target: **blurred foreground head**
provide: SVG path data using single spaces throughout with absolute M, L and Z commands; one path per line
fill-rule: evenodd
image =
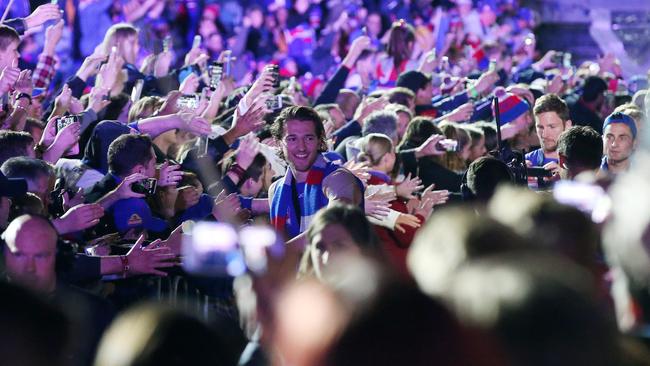
M 3 365 L 37 366 L 44 365 L 58 366 L 67 364 L 63 360 L 67 354 L 67 347 L 70 331 L 70 324 L 62 312 L 38 298 L 33 294 L 22 288 L 0 281 L 0 331 L 0 359 Z
M 410 270 L 421 290 L 430 295 L 437 295 L 445 289 L 454 272 L 465 263 L 476 259 L 514 250 L 521 250 L 529 247 L 523 239 L 511 229 L 486 215 L 478 215 L 470 208 L 449 208 L 433 215 L 418 232 L 409 251 L 407 263 Z
M 320 283 L 314 278 L 305 278 L 290 283 L 282 291 L 275 306 L 274 327 L 265 329 L 271 336 L 273 359 L 287 364 L 307 366 L 340 365 L 370 366 L 397 365 L 502 365 L 501 356 L 491 342 L 478 333 L 467 334 L 453 314 L 438 302 L 425 295 L 411 283 L 405 283 L 388 275 L 380 263 L 358 254 L 335 257 L 324 271 Z
M 509 253 L 468 263 L 457 272 L 444 296 L 465 325 L 493 332 L 510 357 L 509 364 L 535 366 L 558 365 L 621 365 L 615 324 L 605 315 L 595 299 L 590 275 L 570 262 L 558 257 L 538 254 Z
M 490 215 L 511 228 L 526 239 L 538 249 L 564 255 L 577 263 L 590 269 L 594 267 L 600 245 L 600 235 L 595 225 L 588 216 L 576 208 L 558 203 L 550 197 L 523 188 L 513 187 L 504 187 L 499 189 L 488 205 Z
M 159 305 L 147 304 L 133 307 L 118 317 L 104 335 L 100 344 L 95 361 L 95 366 L 138 366 L 171 365 L 225 365 L 224 356 L 227 351 L 218 337 L 211 329 L 194 317 L 177 310 Z
M 619 320 L 619 326 L 626 331 L 638 325 L 639 320 L 643 319 L 647 322 L 650 306 L 650 204 L 650 175 L 647 168 L 650 163 L 650 155 L 646 150 L 638 152 L 633 163 L 632 171 L 618 177 L 615 183 L 609 190 L 612 201 L 612 210 L 603 230 L 603 241 L 608 263 L 614 269 L 615 279 L 615 287 L 623 291 L 614 294 Z
M 357 207 L 350 205 L 337 204 L 318 211 L 311 223 L 307 231 L 308 244 L 301 260 L 300 273 L 304 275 L 312 274 L 319 278 L 322 278 L 322 267 L 327 265 L 329 260 L 337 255 L 356 254 L 364 254 L 377 257 L 380 253 L 379 244 L 374 229 L 365 216 L 364 212 Z

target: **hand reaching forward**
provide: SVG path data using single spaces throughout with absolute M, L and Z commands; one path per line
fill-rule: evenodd
M 180 169 L 180 165 L 170 165 L 166 160 L 159 168 L 158 186 L 162 187 L 171 186 L 176 186 L 178 182 L 182 179 L 183 173 Z
M 368 164 L 365 162 L 357 162 L 353 160 L 350 160 L 342 166 L 352 173 L 366 185 L 368 180 L 370 177 Z
M 129 275 L 142 275 L 146 274 L 162 276 L 166 276 L 168 274 L 158 269 L 174 267 L 178 263 L 174 261 L 176 256 L 169 247 L 159 247 L 160 239 L 153 242 L 146 248 L 143 248 L 144 236 L 140 236 L 134 245 L 130 250 L 126 256 L 129 264 L 129 269 L 126 274 Z
M 414 228 L 419 228 L 421 225 L 419 219 L 415 216 L 410 214 L 400 213 L 395 225 L 395 229 L 402 233 L 406 233 L 406 226 Z
M 397 195 L 398 196 L 405 199 L 410 199 L 415 197 L 413 193 L 418 191 L 424 187 L 420 178 L 416 176 L 412 178 L 410 172 L 408 175 L 402 182 L 395 186 L 395 190 Z
M 223 189 L 217 196 L 214 202 L 212 213 L 215 218 L 219 221 L 224 222 L 232 222 L 236 221 L 237 215 L 241 209 L 240 201 L 235 193 L 227 194 Z
M 395 199 L 395 194 L 392 192 L 384 192 L 378 191 L 374 193 L 365 197 L 364 202 L 364 211 L 366 215 L 374 218 L 378 220 L 382 219 L 388 215 L 390 210 L 390 202 Z
M 54 220 L 53 224 L 56 228 L 59 234 L 64 234 L 76 232 L 89 228 L 96 225 L 104 214 L 104 210 L 99 204 L 82 204 L 73 207 L 62 216 L 59 218 Z

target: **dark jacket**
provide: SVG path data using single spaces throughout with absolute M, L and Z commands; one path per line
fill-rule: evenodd
M 431 159 L 427 158 L 418 159 L 417 168 L 417 175 L 422 180 L 422 184 L 426 187 L 432 184 L 435 184 L 435 190 L 447 190 L 450 192 L 459 192 L 462 178 L 461 175 L 450 170 Z
M 582 98 L 578 98 L 573 100 L 569 100 L 567 103 L 569 107 L 571 121 L 575 125 L 589 126 L 602 135 L 603 119 L 596 113 L 587 107 Z

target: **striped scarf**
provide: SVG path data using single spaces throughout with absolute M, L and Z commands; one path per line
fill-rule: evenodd
M 322 187 L 322 182 L 325 177 L 340 167 L 325 159 L 322 155 L 319 155 L 309 171 L 304 185 L 301 190 L 295 183 L 300 213 L 300 219 L 298 220 L 293 200 L 292 187 L 294 180 L 291 169 L 287 169 L 287 173 L 282 180 L 277 182 L 278 186 L 276 189 L 272 198 L 270 210 L 271 223 L 278 232 L 282 232 L 286 234 L 288 238 L 292 238 L 305 231 L 309 225 L 313 217 L 319 209 L 328 205 L 328 198 L 323 194 Z

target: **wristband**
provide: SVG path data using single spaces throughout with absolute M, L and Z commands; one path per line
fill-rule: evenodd
M 252 210 L 252 202 L 253 198 L 251 197 L 246 197 L 239 195 L 238 197 L 240 202 L 241 208 L 245 209 Z
M 132 129 L 138 132 L 138 133 L 140 132 L 139 127 L 139 120 L 137 121 L 135 121 L 128 124 L 127 126 Z
M 477 90 L 476 90 L 474 86 L 470 86 L 468 89 L 469 92 L 471 97 L 477 99 L 479 98 L 479 94 Z
M 230 167 L 229 172 L 231 172 L 235 174 L 238 178 L 240 182 L 242 181 L 246 174 L 246 170 L 245 170 L 240 166 L 236 163 L 233 163 Z
M 122 276 L 125 277 L 126 277 L 130 269 L 128 258 L 126 255 L 121 255 L 120 258 L 122 265 Z

